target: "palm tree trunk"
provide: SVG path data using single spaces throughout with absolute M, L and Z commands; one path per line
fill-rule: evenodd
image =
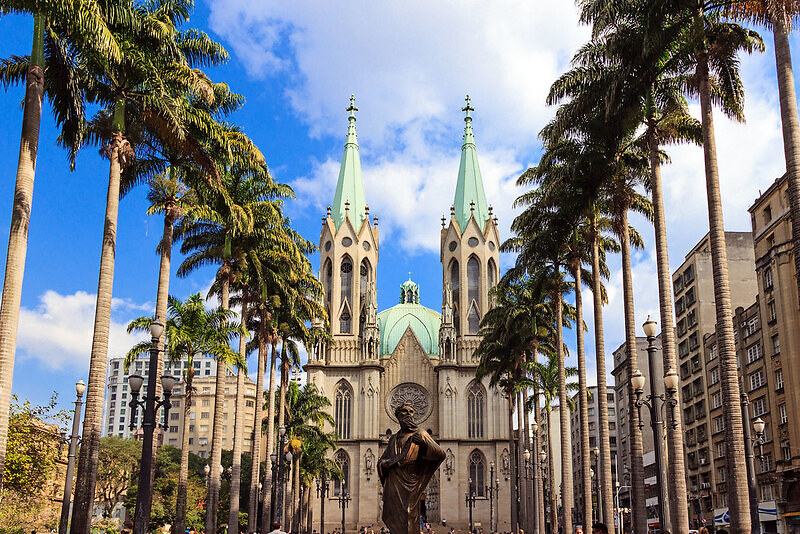
M 551 408 L 549 404 L 546 407 L 546 414 L 548 433 L 548 463 L 549 481 L 550 503 L 550 518 L 552 526 L 551 529 L 551 534 L 557 534 L 559 531 L 558 502 L 556 490 L 554 461 L 552 437 L 553 435 L 551 417 Z
M 124 100 L 116 104 L 114 119 L 114 132 L 106 151 L 110 161 L 109 178 L 98 286 L 88 382 L 86 397 L 85 415 L 76 481 L 76 489 L 72 517 L 71 532 L 78 534 L 89 533 L 96 485 L 106 374 L 114 269 L 120 183 L 122 168 L 132 155 L 130 145 L 123 135 L 125 112 Z
M 576 331 L 577 354 L 578 358 L 579 400 L 580 446 L 581 453 L 582 485 L 583 508 L 582 513 L 584 531 L 588 532 L 591 525 L 592 515 L 592 492 L 591 459 L 589 436 L 588 401 L 583 312 L 582 307 L 581 266 L 580 261 L 576 261 L 572 267 L 572 274 L 575 285 Z M 599 389 L 597 395 L 603 395 Z
M 612 524 L 614 501 L 611 458 L 610 433 L 608 423 L 607 376 L 604 346 L 603 297 L 601 286 L 601 277 L 599 247 L 600 234 L 597 222 L 597 213 L 592 215 L 592 229 L 593 235 L 592 256 L 593 296 L 594 320 L 598 399 L 598 429 L 600 454 L 598 458 L 599 470 L 600 491 L 602 503 L 602 513 L 601 520 L 607 524 Z
M 226 375 L 228 370 L 226 362 L 218 361 L 216 378 L 215 382 L 214 415 L 212 435 L 212 445 L 210 459 L 210 466 L 205 527 L 205 532 L 212 533 L 217 531 L 221 471 L 220 467 L 222 450 L 222 433 Z M 226 275 L 221 282 L 221 308 L 229 310 L 229 294 L 230 280 Z
M 534 500 L 535 494 L 533 486 L 533 482 L 535 478 L 531 476 L 531 469 L 534 464 L 536 451 L 530 442 L 530 421 L 527 407 L 528 401 L 528 394 L 527 387 L 521 391 L 522 399 L 522 404 L 523 424 L 519 426 L 524 429 L 524 447 L 531 455 L 531 459 L 525 463 L 525 489 L 527 497 L 523 502 L 525 511 L 527 528 L 526 531 L 530 533 L 534 532 Z M 493 483 L 490 479 L 489 484 Z
M 4 282 L 0 307 L 0 492 L 2 492 L 5 455 L 6 450 L 17 332 L 26 254 L 39 136 L 44 88 L 43 51 L 44 17 L 38 14 L 34 19 L 33 45 L 30 64 L 26 76 L 26 86 L 18 164 L 9 236 Z
M 573 495 L 572 474 L 571 437 L 569 433 L 569 410 L 566 383 L 565 356 L 563 338 L 563 301 L 562 292 L 559 286 L 554 299 L 554 305 L 556 306 L 557 352 L 559 371 L 559 404 L 562 474 L 561 491 L 563 532 L 570 534 L 573 530 Z
M 183 409 L 184 415 L 184 427 L 182 431 L 181 452 L 178 483 L 176 494 L 177 495 L 175 520 L 173 530 L 173 534 L 184 534 L 186 525 L 186 521 L 189 467 L 189 431 L 190 411 L 192 395 L 193 369 L 193 364 L 191 356 L 190 359 L 190 365 L 187 371 L 187 378 L 185 386 L 186 390 Z
M 643 445 L 638 412 L 633 406 L 634 392 L 630 378 L 638 367 L 638 355 L 635 326 L 634 297 L 633 292 L 630 249 L 630 237 L 627 213 L 626 209 L 617 215 L 617 232 L 620 240 L 622 261 L 624 316 L 627 359 L 627 387 L 629 403 L 629 414 L 628 418 L 630 439 L 631 487 L 631 496 L 633 527 L 635 532 L 647 533 L 647 515 L 644 486 Z
M 261 458 L 261 444 L 263 409 L 263 396 L 264 364 L 266 356 L 266 340 L 263 332 L 263 328 L 260 328 L 258 334 L 258 343 L 257 376 L 252 448 L 252 465 L 251 474 L 250 497 L 248 511 L 248 533 L 256 532 L 257 527 L 259 474 Z M 262 485 L 263 489 L 267 485 Z M 269 463 L 268 457 L 266 462 Z
M 278 427 L 284 427 L 285 423 L 286 409 L 286 391 L 288 384 L 288 364 L 286 350 L 286 340 L 283 338 L 281 352 L 281 364 L 280 389 L 278 415 Z M 279 486 L 279 491 L 282 495 L 276 506 L 276 510 L 280 510 L 281 517 L 280 520 L 282 525 L 288 525 L 289 519 L 285 512 L 285 506 L 282 506 L 282 501 L 284 502 L 288 500 L 283 489 L 285 487 L 284 480 L 281 479 L 281 475 L 285 476 L 287 469 L 284 462 L 284 473 L 278 473 L 279 477 L 277 482 Z M 282 443 L 280 443 L 277 450 L 279 455 L 284 455 L 286 451 L 284 451 Z
M 538 519 L 538 531 L 534 534 L 544 534 L 546 531 L 546 519 L 545 514 L 544 491 L 542 476 L 542 471 L 540 465 L 541 459 L 539 455 L 541 439 L 541 427 L 539 423 L 539 397 L 538 390 L 534 390 L 534 396 L 535 400 L 533 412 L 533 422 L 537 424 L 533 439 L 534 440 L 532 449 L 534 470 L 534 483 L 536 490 L 536 502 Z
M 231 476 L 230 503 L 228 521 L 229 529 L 234 528 L 234 532 L 238 532 L 241 484 L 241 459 L 243 448 L 245 412 L 244 400 L 246 383 L 246 373 L 245 369 L 238 369 L 237 374 L 236 403 L 236 413 L 234 427 L 233 457 L 232 461 Z M 243 290 L 241 309 L 241 325 L 246 328 L 248 314 L 246 294 Z M 246 360 L 246 335 L 239 335 L 239 355 L 242 360 Z M 253 464 L 257 470 L 257 464 Z
M 743 432 L 741 411 L 738 405 L 740 401 L 740 391 L 738 381 L 738 368 L 735 351 L 727 256 L 713 121 L 713 116 L 707 54 L 701 52 L 698 56 L 698 67 L 705 167 L 712 265 L 716 314 L 717 345 L 720 350 L 721 389 L 723 397 L 723 414 L 725 418 L 725 435 L 726 445 L 728 502 L 732 534 L 748 534 L 751 530 L 745 448 L 742 438 Z
M 661 331 L 668 333 L 674 332 L 674 321 L 672 291 L 668 252 L 665 215 L 659 158 L 658 144 L 654 137 L 650 139 L 650 156 L 651 186 L 654 216 L 654 225 L 661 325 Z M 684 461 L 684 449 L 682 429 L 682 414 L 680 409 L 667 410 L 667 431 L 669 507 L 671 514 L 671 526 L 674 534 L 688 534 L 688 507 L 686 499 L 686 487 Z M 661 341 L 664 373 L 677 368 L 676 358 L 675 337 L 671 335 L 661 335 Z
M 311 534 L 313 530 L 313 516 L 314 494 L 311 485 L 306 487 L 307 499 L 307 514 L 305 530 L 305 534 Z
M 300 452 L 294 457 L 293 468 L 292 495 L 291 509 L 292 511 L 292 532 L 297 533 L 299 532 L 300 517 L 300 483 L 299 479 L 300 461 Z
M 518 524 L 519 520 L 517 503 L 519 498 L 518 496 L 517 473 L 517 467 L 515 451 L 515 444 L 513 426 L 514 404 L 514 395 L 510 387 L 507 393 L 508 397 L 508 406 L 509 448 L 511 475 L 511 497 L 510 501 L 511 509 L 511 531 L 516 532 L 518 528 Z
M 529 518 L 526 512 L 526 504 L 528 497 L 527 488 L 525 484 L 525 470 L 523 452 L 525 449 L 524 435 L 525 429 L 523 419 L 522 392 L 521 391 L 516 394 L 517 416 L 517 424 L 518 428 L 517 437 L 517 458 L 518 477 L 517 481 L 519 497 L 519 504 L 518 508 L 520 528 L 529 532 L 528 522 Z
M 269 381 L 269 391 L 267 401 L 268 412 L 267 419 L 267 442 L 265 464 L 265 470 L 264 497 L 262 507 L 262 533 L 269 532 L 270 517 L 272 508 L 271 504 L 273 492 L 272 491 L 272 470 L 271 455 L 275 449 L 275 402 L 276 380 L 277 340 L 277 336 L 273 336 L 271 347 Z M 265 318 L 265 314 L 261 318 L 263 326 Z
M 793 252 L 798 289 L 800 295 L 800 125 L 796 98 L 786 15 L 779 2 L 770 1 L 766 2 L 770 7 L 776 59 L 778 87 L 787 175 L 792 231 Z

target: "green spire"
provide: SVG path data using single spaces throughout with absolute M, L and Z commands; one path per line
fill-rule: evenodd
M 361 223 L 365 217 L 366 204 L 355 124 L 356 120 L 355 112 L 359 110 L 355 106 L 355 97 L 351 94 L 350 101 L 350 106 L 345 110 L 349 112 L 347 136 L 336 189 L 331 215 L 338 231 L 347 214 L 356 230 L 360 228 Z
M 489 212 L 482 181 L 472 127 L 472 118 L 470 112 L 475 110 L 470 104 L 470 96 L 466 95 L 466 106 L 462 109 L 466 114 L 461 157 L 454 203 L 455 217 L 461 231 L 463 232 L 474 209 L 474 216 L 481 230 L 484 231 L 486 222 L 489 218 Z

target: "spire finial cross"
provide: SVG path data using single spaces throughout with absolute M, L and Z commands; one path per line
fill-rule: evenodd
M 345 109 L 350 113 L 350 117 L 356 118 L 355 117 L 355 112 L 359 110 L 358 109 L 355 105 L 355 98 L 354 94 L 351 94 L 350 99 L 350 104 L 348 108 Z
M 471 117 L 470 112 L 475 110 L 474 109 L 471 105 L 471 99 L 469 95 L 466 95 L 465 100 L 466 104 L 467 105 L 461 109 L 466 113 L 466 119 L 470 119 Z

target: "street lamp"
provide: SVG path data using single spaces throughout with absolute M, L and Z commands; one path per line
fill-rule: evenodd
M 338 497 L 338 504 L 342 511 L 341 526 L 341 534 L 345 534 L 345 511 L 348 506 L 351 499 L 350 495 L 346 488 L 345 481 L 342 481 L 340 493 Z
M 494 499 L 499 496 L 499 479 L 495 479 L 495 461 L 490 461 L 490 470 L 489 485 L 487 485 L 485 489 L 488 494 L 490 503 L 490 523 L 489 527 L 492 532 L 494 532 Z
M 325 501 L 330 492 L 330 486 L 327 478 L 327 474 L 323 471 L 321 479 L 317 479 L 317 483 L 316 487 L 317 495 L 320 500 L 320 533 L 325 534 Z
M 279 436 L 279 444 L 277 457 L 278 467 L 278 471 L 276 477 L 277 486 L 276 493 L 276 497 L 272 504 L 272 517 L 280 523 L 282 519 L 283 499 L 284 459 L 284 454 L 282 454 L 288 441 L 286 434 L 286 430 L 285 426 L 280 426 L 278 430 Z
M 747 465 L 748 487 L 751 515 L 751 532 L 754 534 L 761 534 L 761 524 L 758 509 L 758 484 L 754 459 L 753 444 L 759 444 L 759 461 L 761 461 L 763 456 L 763 448 L 765 423 L 760 417 L 752 422 L 756 437 L 751 437 L 750 426 L 746 422 L 749 417 L 749 400 L 748 395 L 742 389 L 741 396 L 741 403 L 742 417 L 745 422 L 743 425 L 743 437 L 745 442 Z
M 474 532 L 473 525 L 473 509 L 475 504 L 476 498 L 475 489 L 474 491 L 473 482 L 470 477 L 468 480 L 468 491 L 465 495 L 465 504 L 469 510 L 469 528 L 471 534 Z
M 597 475 L 598 471 L 598 459 L 600 451 L 598 447 L 593 447 L 590 452 L 590 455 L 593 463 L 593 467 L 591 471 L 593 487 L 592 505 L 593 521 L 599 521 L 600 499 L 600 493 L 598 489 L 598 479 Z
M 547 505 L 545 500 L 547 496 L 546 479 L 546 470 L 547 468 L 545 463 L 547 459 L 547 454 L 543 447 L 538 454 L 540 475 L 542 479 L 542 499 L 545 504 L 542 512 L 540 530 L 543 533 L 547 531 L 547 520 L 546 513 Z
M 207 463 L 203 468 L 204 472 L 206 481 L 206 488 L 207 490 L 209 485 L 210 479 L 210 467 Z
M 86 384 L 81 380 L 75 384 L 76 396 L 75 407 L 73 419 L 72 433 L 69 437 L 68 462 L 66 475 L 59 528 L 59 534 L 66 534 L 67 532 L 71 503 L 71 497 L 73 481 L 75 459 L 77 452 L 77 448 L 80 438 L 79 434 L 80 426 L 80 417 L 82 401 L 82 397 L 86 388 Z
M 139 401 L 138 397 L 144 378 L 139 375 L 131 375 L 128 380 L 131 390 L 131 399 L 127 404 L 132 408 L 130 428 L 135 430 L 136 426 L 134 421 L 138 407 L 143 405 L 144 415 L 142 424 L 143 434 L 143 441 L 134 522 L 134 534 L 146 534 L 149 530 L 149 524 L 152 501 L 152 485 L 151 475 L 153 456 L 153 436 L 156 426 L 156 414 L 159 408 L 164 407 L 164 429 L 168 428 L 169 412 L 171 405 L 169 400 L 176 380 L 172 375 L 165 374 L 160 378 L 163 391 L 163 401 L 156 396 L 156 380 L 148 380 L 146 395 Z M 151 378 L 156 374 L 160 352 L 158 345 L 164 330 L 164 324 L 157 319 L 150 324 L 151 341 L 148 373 Z
M 648 365 L 650 384 L 650 394 L 645 397 L 643 393 L 645 379 L 640 370 L 636 369 L 630 379 L 635 393 L 634 403 L 637 409 L 640 431 L 644 425 L 641 418 L 641 409 L 643 405 L 649 409 L 651 427 L 653 432 L 656 468 L 657 483 L 659 494 L 659 503 L 658 508 L 660 525 L 663 531 L 672 531 L 669 514 L 668 493 L 666 486 L 667 479 L 664 458 L 664 447 L 663 422 L 659 420 L 663 406 L 667 405 L 670 409 L 670 414 L 674 414 L 674 410 L 677 403 L 677 389 L 678 377 L 673 369 L 668 370 L 664 377 L 665 394 L 656 394 L 656 384 L 653 363 L 655 350 L 654 343 L 657 330 L 657 323 L 648 316 L 642 327 L 647 338 Z M 674 417 L 671 417 L 673 431 L 676 425 Z

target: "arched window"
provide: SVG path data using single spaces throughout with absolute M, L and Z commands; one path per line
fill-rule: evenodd
M 334 480 L 334 495 L 337 496 L 341 495 L 343 488 L 348 494 L 350 486 L 349 482 L 350 466 L 350 460 L 348 455 L 344 450 L 340 449 L 334 456 L 334 460 L 342 472 L 343 476 L 342 480 Z
M 485 477 L 485 464 L 486 466 L 485 458 L 482 452 L 476 449 L 471 453 L 469 470 L 471 483 L 477 497 L 485 497 L 486 480 Z
M 364 325 L 366 322 L 368 289 L 371 276 L 371 270 L 369 261 L 365 258 L 361 263 L 359 273 L 359 304 L 360 308 L 359 319 L 359 334 L 361 335 L 364 329 Z
M 459 306 L 460 300 L 459 296 L 460 294 L 460 287 L 459 266 L 457 261 L 453 260 L 450 265 L 450 284 L 452 292 L 453 304 L 453 321 L 456 334 L 460 333 L 460 321 Z
M 485 410 L 486 396 L 483 388 L 478 382 L 473 382 L 467 390 L 468 414 L 468 438 L 473 439 L 484 439 L 484 424 L 486 409 Z
M 330 259 L 326 260 L 323 270 L 325 290 L 326 296 L 326 300 L 329 306 L 331 302 L 332 289 L 332 264 Z
M 494 287 L 497 282 L 497 271 L 495 263 L 493 259 L 489 259 L 488 264 L 487 270 L 488 280 L 488 289 L 490 290 Z M 492 298 L 490 296 L 489 301 L 489 309 L 493 308 L 494 303 Z
M 350 439 L 351 417 L 351 412 L 353 395 L 352 390 L 346 382 L 343 381 L 338 384 L 335 394 L 334 415 L 335 428 L 336 432 L 340 439 Z
M 341 308 L 340 321 L 340 333 L 352 333 L 352 317 L 350 304 L 352 297 L 353 265 L 349 256 L 345 256 L 342 260 L 341 265 L 341 287 L 340 304 Z
M 473 256 L 468 260 L 467 267 L 468 297 L 468 327 L 469 333 L 477 333 L 479 328 L 480 318 L 480 310 L 479 306 L 480 298 L 480 266 L 477 258 Z

